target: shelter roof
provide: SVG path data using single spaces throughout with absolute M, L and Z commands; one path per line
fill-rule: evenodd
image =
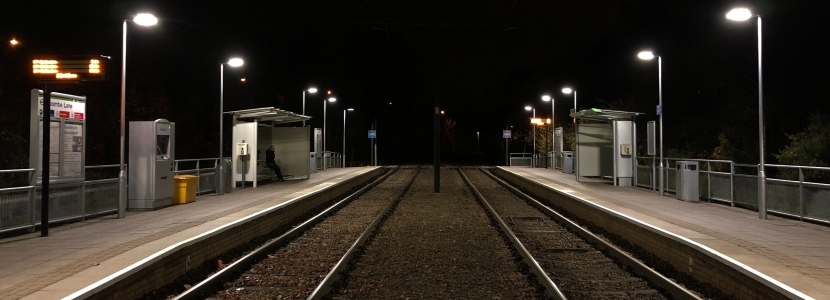
M 569 115 L 574 118 L 581 119 L 604 121 L 619 120 L 633 119 L 635 116 L 645 114 L 643 113 L 622 111 L 602 109 L 593 108 L 591 109 L 587 109 L 577 112 L 573 112 Z
M 311 117 L 272 107 L 266 107 L 262 108 L 250 109 L 225 112 L 225 113 L 236 117 L 237 120 L 251 122 L 255 120 L 259 123 L 281 124 L 286 123 L 299 122 L 311 119 Z

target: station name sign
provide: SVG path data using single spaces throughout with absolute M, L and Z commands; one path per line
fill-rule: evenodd
M 31 77 L 36 80 L 60 82 L 103 80 L 107 80 L 107 59 L 99 55 L 91 56 L 42 57 L 36 57 L 31 60 Z

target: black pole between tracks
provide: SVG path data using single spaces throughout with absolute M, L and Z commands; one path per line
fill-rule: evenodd
M 433 86 L 434 108 L 434 121 L 433 119 L 434 135 L 434 193 L 440 193 L 440 149 L 441 151 L 440 142 L 440 99 L 438 95 L 437 84 L 438 79 L 437 66 L 437 26 L 434 22 L 433 27 L 434 40 L 433 44 L 434 52 L 433 60 L 434 72 Z

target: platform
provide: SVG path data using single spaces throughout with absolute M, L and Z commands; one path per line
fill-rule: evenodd
M 359 168 L 334 168 L 313 174 L 309 180 L 289 180 L 262 185 L 256 188 L 235 189 L 231 192 L 223 195 L 209 194 L 197 197 L 195 202 L 183 205 L 178 205 L 154 211 L 128 212 L 123 220 L 108 216 L 51 228 L 49 236 L 42 238 L 36 233 L 0 240 L 0 299 L 61 299 L 109 277 L 113 277 L 141 261 L 145 261 L 186 241 L 190 241 L 261 212 L 332 187 L 377 169 L 377 167 Z
M 768 219 L 762 220 L 755 211 L 706 202 L 688 202 L 676 200 L 672 194 L 661 197 L 657 192 L 642 188 L 613 186 L 610 181 L 587 179 L 576 181 L 574 174 L 565 174 L 558 170 L 521 167 L 502 167 L 502 169 L 565 194 L 571 195 L 629 218 L 666 231 L 709 248 L 746 266 L 749 272 L 756 271 L 786 286 L 815 299 L 830 299 L 830 227 L 768 215 Z

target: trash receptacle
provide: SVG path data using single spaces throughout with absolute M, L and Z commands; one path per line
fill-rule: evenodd
M 233 164 L 231 158 L 226 158 L 222 160 L 224 164 L 223 169 L 224 167 L 223 182 L 223 193 L 230 193 L 234 187 L 233 184 L 234 183 L 233 178 Z
M 700 194 L 699 189 L 699 173 L 698 162 L 694 161 L 677 161 L 676 164 L 675 177 L 676 184 L 675 186 L 677 199 L 681 200 L 694 202 L 699 201 Z
M 317 159 L 316 152 L 310 152 L 310 159 L 309 172 L 312 173 L 316 173 L 317 171 Z
M 198 181 L 199 176 L 191 175 L 176 175 L 174 178 L 174 190 L 172 204 L 184 204 L 189 203 L 195 201 L 196 196 L 196 192 Z
M 563 161 L 562 172 L 568 174 L 572 174 L 574 171 L 574 161 L 573 152 L 571 151 L 563 151 L 562 153 L 563 157 L 562 159 Z

